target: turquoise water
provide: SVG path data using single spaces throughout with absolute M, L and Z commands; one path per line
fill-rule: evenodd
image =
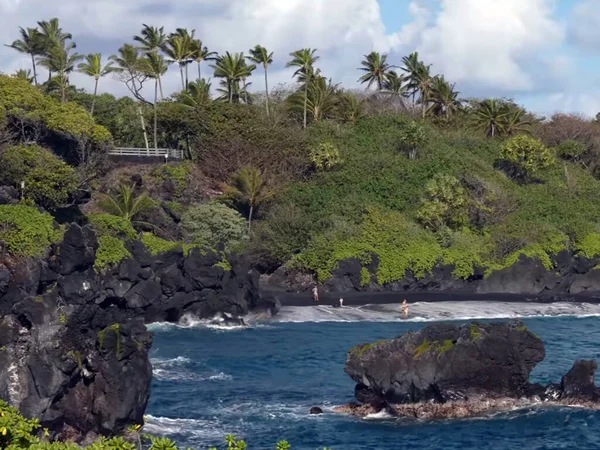
M 203 327 L 185 328 L 170 326 L 154 326 L 155 342 L 151 355 L 154 368 L 154 377 L 146 431 L 168 435 L 185 447 L 205 448 L 221 443 L 224 436 L 231 433 L 247 439 L 250 449 L 273 449 L 278 440 L 287 439 L 294 449 L 317 449 L 327 446 L 335 450 L 416 448 L 421 449 L 600 449 L 600 412 L 566 408 L 536 409 L 499 414 L 492 417 L 464 421 L 419 423 L 405 422 L 372 422 L 334 414 L 327 409 L 353 400 L 354 384 L 343 371 L 347 351 L 359 343 L 394 337 L 409 330 L 419 329 L 427 325 L 422 323 L 333 322 L 307 323 L 275 323 L 254 328 L 223 331 Z M 533 380 L 543 382 L 558 381 L 577 358 L 600 358 L 600 318 L 555 317 L 526 319 L 527 326 L 545 341 L 547 357 L 532 373 Z M 327 413 L 322 416 L 309 416 L 308 411 L 313 405 L 323 406 Z

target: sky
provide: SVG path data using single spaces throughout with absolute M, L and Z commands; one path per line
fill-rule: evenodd
M 402 57 L 414 51 L 438 73 L 455 83 L 462 97 L 507 97 L 540 114 L 548 116 L 556 112 L 570 112 L 593 116 L 600 112 L 600 0 L 176 0 L 0 0 L 0 42 L 7 44 L 18 38 L 18 26 L 33 27 L 37 21 L 58 17 L 64 29 L 72 33 L 79 53 L 100 52 L 108 56 L 139 32 L 142 23 L 165 27 L 166 32 L 182 26 L 194 30 L 211 51 L 245 51 L 259 43 L 274 52 L 275 63 L 270 69 L 270 86 L 291 82 L 292 70 L 285 68 L 289 53 L 303 47 L 317 48 L 320 58 L 317 65 L 325 75 L 349 88 L 357 88 L 358 68 L 363 55 L 374 50 L 388 54 L 391 64 L 401 65 Z M 0 46 L 0 72 L 11 73 L 20 68 L 30 68 L 30 59 L 7 47 Z M 126 87 L 110 76 L 100 82 L 99 92 L 127 95 Z M 173 65 L 163 83 L 166 92 L 173 92 L 181 87 L 178 69 Z M 93 89 L 93 79 L 76 73 L 70 81 L 89 90 Z M 263 88 L 262 76 L 254 76 L 252 89 Z M 205 64 L 203 73 L 208 74 L 210 68 Z

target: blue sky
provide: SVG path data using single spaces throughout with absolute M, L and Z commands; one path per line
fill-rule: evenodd
M 142 23 L 165 26 L 167 32 L 179 27 L 193 28 L 209 48 L 216 51 L 244 51 L 259 43 L 275 52 L 275 62 L 271 69 L 272 86 L 291 82 L 291 71 L 285 67 L 289 52 L 302 47 L 318 48 L 320 56 L 319 66 L 326 75 L 348 87 L 357 87 L 357 68 L 363 55 L 373 50 L 388 53 L 392 63 L 400 64 L 402 56 L 416 50 L 434 70 L 454 82 L 464 97 L 499 96 L 510 97 L 541 114 L 548 115 L 559 111 L 580 113 L 595 117 L 600 107 L 600 0 L 127 0 L 0 0 L 0 14 L 4 26 L 0 28 L 0 42 L 7 44 L 18 37 L 18 26 L 34 26 L 37 21 L 58 16 L 64 28 L 73 34 L 80 52 L 101 52 L 108 56 L 139 32 Z M 30 66 L 28 58 L 0 45 L 0 71 L 9 72 Z M 103 79 L 99 90 L 126 96 L 127 89 L 115 79 Z M 181 87 L 177 70 L 174 66 L 165 79 L 165 90 L 172 92 Z M 89 90 L 94 81 L 80 74 L 73 74 L 72 81 Z M 260 77 L 253 80 L 253 89 L 262 89 Z

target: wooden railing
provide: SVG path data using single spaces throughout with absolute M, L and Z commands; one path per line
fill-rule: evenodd
M 108 151 L 108 155 L 119 156 L 150 157 L 157 157 L 169 159 L 183 159 L 184 157 L 182 150 L 155 148 L 113 148 Z

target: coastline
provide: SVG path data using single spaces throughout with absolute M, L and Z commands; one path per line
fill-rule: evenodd
M 344 298 L 344 306 L 360 306 L 371 305 L 400 304 L 405 299 L 410 303 L 424 302 L 428 303 L 447 302 L 482 302 L 527 303 L 549 304 L 554 303 L 577 303 L 600 304 L 600 293 L 582 294 L 546 294 L 509 294 L 505 293 L 489 294 L 484 294 L 469 292 L 459 292 L 455 291 L 449 292 L 440 291 L 406 292 L 330 292 L 320 293 L 318 304 L 314 301 L 310 292 L 292 293 L 263 289 L 262 296 L 272 296 L 279 300 L 282 306 L 306 307 L 323 305 L 330 306 L 337 304 L 339 298 Z

